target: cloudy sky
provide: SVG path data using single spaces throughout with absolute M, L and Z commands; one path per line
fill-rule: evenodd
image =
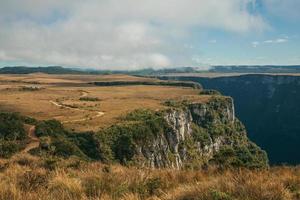
M 300 0 L 84 0 L 0 0 L 0 66 L 23 65 L 60 65 L 74 67 L 85 67 L 101 69 L 135 69 L 151 67 L 157 68 L 183 66 L 189 66 L 206 67 L 210 65 L 249 64 L 300 64 Z

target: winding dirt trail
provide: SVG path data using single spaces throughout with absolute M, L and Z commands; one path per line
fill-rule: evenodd
M 21 153 L 26 153 L 30 151 L 32 149 L 39 147 L 40 143 L 39 139 L 35 134 L 35 126 L 32 125 L 32 127 L 31 125 L 28 131 L 28 136 L 30 140 L 30 143 L 28 143 L 24 150 L 21 151 Z
M 74 120 L 62 121 L 62 123 L 70 123 L 77 122 L 88 121 L 86 120 L 97 118 L 102 116 L 106 113 L 99 111 L 92 111 L 96 113 L 94 114 L 96 115 L 80 119 Z M 61 108 L 64 108 L 72 110 L 81 111 L 81 112 L 84 111 L 88 111 L 83 109 L 78 108 L 74 108 L 70 107 L 58 102 L 50 100 L 49 102 L 54 105 Z M 88 92 L 82 91 L 80 98 L 88 96 Z

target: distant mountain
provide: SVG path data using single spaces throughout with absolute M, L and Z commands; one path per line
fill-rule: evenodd
M 169 68 L 167 69 L 160 69 L 154 70 L 156 69 L 149 68 L 138 70 L 101 70 L 85 69 L 83 68 L 79 69 L 75 69 L 67 68 L 59 66 L 37 67 L 15 66 L 11 66 L 13 67 L 6 67 L 0 68 L 0 74 L 24 74 L 37 73 L 58 74 L 119 74 L 138 75 L 142 76 L 151 75 L 160 75 L 172 73 L 194 73 L 199 72 L 196 68 L 190 67 Z
M 6 67 L 0 68 L 0 74 L 23 74 L 38 73 L 57 74 L 80 74 L 85 73 L 85 72 L 78 70 L 67 68 L 66 68 L 59 66 L 40 67 L 33 67 L 19 66 L 15 66 L 13 67 Z
M 209 72 L 224 73 L 300 73 L 300 65 L 282 66 L 274 66 L 270 65 L 266 66 L 249 66 L 243 65 L 245 66 L 213 66 L 209 71 Z

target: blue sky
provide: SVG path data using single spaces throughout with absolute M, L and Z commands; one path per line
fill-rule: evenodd
M 0 0 L 0 66 L 17 65 L 28 65 L 32 66 L 45 65 L 58 65 L 74 67 L 85 67 L 101 69 L 136 69 L 152 67 L 157 68 L 184 66 L 191 66 L 206 68 L 212 65 L 268 65 L 287 65 L 300 64 L 300 0 L 175 0 L 88 0 L 84 1 L 76 0 Z

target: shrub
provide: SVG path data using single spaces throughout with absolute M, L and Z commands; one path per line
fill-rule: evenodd
M 207 130 L 200 127 L 193 123 L 192 126 L 192 131 L 193 129 L 192 134 L 193 138 L 196 142 L 200 142 L 203 145 L 208 145 L 211 141 L 210 136 Z
M 45 170 L 39 169 L 38 170 L 30 171 L 25 172 L 22 176 L 18 177 L 18 186 L 24 191 L 32 191 L 42 187 L 44 187 L 47 185 L 48 179 L 47 173 Z
M 136 153 L 136 147 L 139 146 L 145 147 L 152 144 L 155 138 L 159 135 L 163 135 L 168 128 L 168 126 L 161 113 L 156 112 L 149 110 L 136 110 L 123 117 L 124 123 L 118 124 L 97 133 L 97 137 L 100 148 L 99 150 L 101 158 L 107 161 L 111 159 L 116 160 L 124 164 L 125 164 L 133 160 L 133 158 Z
M 53 152 L 55 156 L 60 156 L 66 158 L 67 158 L 73 155 L 80 157 L 84 159 L 86 159 L 87 158 L 85 154 L 80 150 L 80 148 L 66 138 L 59 137 L 61 138 L 54 138 L 52 143 L 51 144 L 54 148 L 54 152 Z
M 65 131 L 62 125 L 59 121 L 55 120 L 50 120 L 46 121 L 43 121 L 39 122 L 36 126 L 36 132 L 35 132 L 38 137 L 45 136 L 50 136 L 54 137 L 63 136 L 65 133 Z
M 26 138 L 26 134 L 23 126 L 23 122 L 21 116 L 16 113 L 0 113 L 0 139 L 9 140 L 21 140 Z
M 249 146 L 244 145 L 236 146 L 226 146 L 222 147 L 218 153 L 214 155 L 213 159 L 211 161 L 216 164 L 221 168 L 238 167 L 251 168 L 255 169 L 256 168 L 265 168 L 268 166 L 266 153 L 260 149 L 256 146 L 257 147 L 251 145 Z
M 90 158 L 97 160 L 99 160 L 100 159 L 99 144 L 97 140 L 95 138 L 94 133 L 90 132 L 84 132 L 82 133 L 68 133 L 67 136 L 70 140 L 72 142 L 87 156 Z
M 163 185 L 162 179 L 159 177 L 154 177 L 156 178 L 151 178 L 147 180 L 146 185 L 145 183 L 146 190 L 149 196 L 151 196 L 155 194 L 158 195 L 160 189 L 162 189 Z
M 9 158 L 14 154 L 21 150 L 23 147 L 24 146 L 14 141 L 10 141 L 0 140 L 0 157 L 5 158 Z
M 99 98 L 95 97 L 82 97 L 78 100 L 83 101 L 100 101 Z

